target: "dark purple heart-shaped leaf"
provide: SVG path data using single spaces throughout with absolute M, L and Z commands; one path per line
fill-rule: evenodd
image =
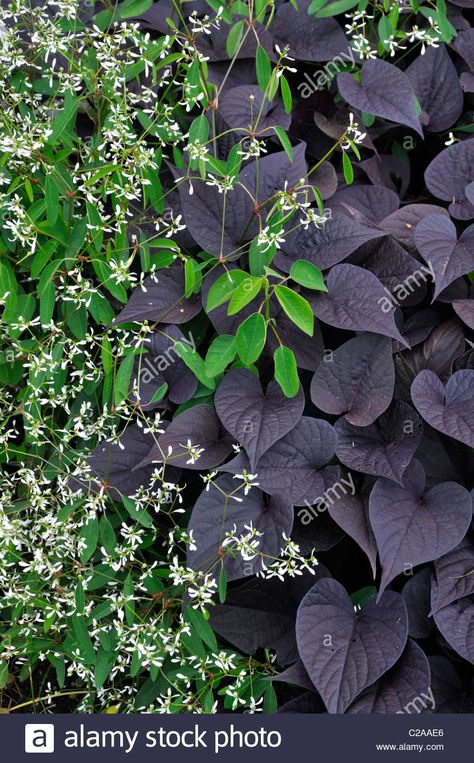
M 281 48 L 288 45 L 290 49 L 289 55 L 302 60 L 320 62 L 332 60 L 336 57 L 343 62 L 347 63 L 354 62 L 354 52 L 349 48 L 347 39 L 337 21 L 333 18 L 319 19 L 312 15 L 308 15 L 307 11 L 311 0 L 300 0 L 297 11 L 289 1 L 281 4 L 272 23 L 271 30 L 275 40 Z M 307 84 L 310 93 L 316 91 L 318 71 Z M 298 88 L 303 96 L 303 90 Z
M 419 448 L 416 454 L 416 459 L 419 460 L 425 470 L 428 487 L 433 486 L 441 482 L 447 481 L 462 482 L 462 478 L 458 469 L 454 463 L 448 452 L 444 438 L 441 438 L 438 432 L 428 425 L 425 425 L 423 438 Z
M 168 386 L 167 394 L 170 401 L 179 405 L 189 400 L 194 394 L 197 388 L 197 379 L 177 354 L 174 348 L 175 342 L 190 342 L 176 326 L 170 325 L 165 325 L 158 331 L 153 332 L 145 342 L 148 352 L 136 360 L 132 382 L 132 387 L 136 379 L 141 408 L 146 408 L 159 388 L 166 382 Z
M 298 610 L 296 625 L 297 642 L 300 656 L 309 675 L 330 713 L 343 713 L 356 697 L 391 668 L 401 656 L 407 640 L 407 613 L 402 597 L 394 592 L 386 592 L 379 603 L 372 597 L 359 612 L 355 612 L 351 601 L 344 588 L 336 580 L 322 579 L 305 596 Z
M 435 299 L 442 290 L 446 288 L 456 279 L 474 269 L 474 224 L 468 227 L 458 240 L 455 226 L 448 218 L 438 215 L 429 215 L 417 224 L 414 236 L 415 243 L 419 251 L 432 270 L 436 286 L 433 299 Z
M 460 77 L 460 82 L 463 92 L 470 93 L 474 92 L 474 74 L 470 72 L 463 72 Z M 471 200 L 466 192 L 466 194 L 471 204 L 473 204 L 472 199 Z
M 222 255 L 228 257 L 237 256 L 241 251 L 241 239 L 249 222 L 253 221 L 253 208 L 250 197 L 238 184 L 226 194 L 220 193 L 215 186 L 209 186 L 204 182 L 199 180 L 193 181 L 191 185 L 188 180 L 180 180 L 178 186 L 181 206 L 187 228 L 196 242 L 206 251 L 218 257 Z
M 344 477 L 344 482 L 341 482 L 341 471 L 339 467 L 327 467 L 321 471 L 325 486 L 325 493 L 312 505 L 306 503 L 304 507 L 295 509 L 295 519 L 292 531 L 292 539 L 300 548 L 301 554 L 310 555 L 313 551 L 320 552 L 327 551 L 335 546 L 344 536 L 344 531 L 331 517 L 328 510 L 333 503 L 337 501 L 339 496 L 344 496 L 343 489 L 349 494 L 351 490 L 349 478 Z
M 343 344 L 330 355 L 325 355 L 314 375 L 311 385 L 311 398 L 314 404 L 324 412 L 338 415 L 344 413 L 349 422 L 360 427 L 369 425 L 386 410 L 393 396 L 395 378 L 391 342 L 387 337 L 367 333 L 358 336 Z
M 257 212 L 253 202 L 260 205 L 287 185 L 291 188 L 306 175 L 305 144 L 301 143 L 293 149 L 293 157 L 291 161 L 285 151 L 278 152 L 259 159 L 258 163 L 252 162 L 245 166 L 239 176 L 239 183 L 226 193 L 220 193 L 217 188 L 199 180 L 193 180 L 191 185 L 188 179 L 181 180 L 178 185 L 181 203 L 186 225 L 196 242 L 206 251 L 217 256 L 223 256 L 235 259 L 242 254 L 242 245 L 258 233 Z M 266 212 L 264 208 L 260 213 L 264 220 Z M 174 169 L 175 176 L 179 178 L 179 173 Z
M 253 85 L 257 83 L 255 61 L 250 59 L 237 59 L 230 70 L 228 61 L 216 62 L 208 64 L 208 80 L 219 87 L 223 86 L 223 92 L 227 89 L 243 85 Z
M 301 660 L 299 659 L 283 671 L 275 675 L 271 680 L 281 682 L 292 684 L 306 689 L 315 693 L 315 688 Z M 319 572 L 321 568 L 319 565 L 317 572 Z M 330 577 L 329 574 L 326 576 Z
M 428 215 L 433 214 L 442 215 L 449 219 L 449 213 L 444 208 L 428 204 L 408 204 L 391 214 L 382 221 L 381 226 L 385 232 L 397 239 L 400 243 L 410 248 L 415 248 L 414 234 L 417 224 Z
M 146 278 L 141 287 L 139 286 L 133 291 L 127 304 L 115 318 L 113 324 L 146 320 L 176 324 L 186 323 L 200 312 L 201 306 L 199 296 L 194 296 L 188 299 L 184 299 L 184 270 L 180 264 L 175 264 L 159 271 L 154 275 Z
M 285 237 L 285 241 L 275 259 L 277 266 L 285 272 L 289 272 L 292 264 L 295 260 L 304 259 L 309 261 L 316 265 L 319 269 L 324 270 L 345 259 L 360 246 L 368 241 L 382 237 L 384 233 L 357 222 L 341 212 L 335 211 L 327 222 L 319 229 L 314 226 L 305 229 L 300 227 Z
M 434 619 L 439 630 L 451 647 L 462 657 L 470 663 L 474 664 L 474 596 L 465 596 L 434 613 Z
M 429 119 L 426 125 L 426 130 L 432 132 L 441 132 L 449 128 L 456 123 L 463 110 L 463 95 L 456 69 L 447 52 L 444 44 L 435 47 L 428 47 L 423 56 L 418 56 L 408 68 L 406 73 L 423 110 L 428 115 Z
M 382 577 L 380 585 L 379 596 L 393 579 L 403 571 L 412 570 L 414 566 L 433 560 L 446 553 L 456 546 L 467 532 L 472 516 L 471 498 L 467 490 L 457 483 L 448 482 L 437 485 L 429 491 L 425 491 L 426 480 L 424 470 L 419 462 L 413 461 L 405 472 L 403 486 L 382 477 L 377 481 L 370 495 L 369 507 L 370 519 L 376 540 L 382 567 Z
M 397 194 L 393 191 L 382 186 L 360 184 L 362 185 L 353 185 L 344 187 L 338 190 L 331 200 L 331 208 L 336 207 L 347 213 L 347 208 L 355 209 L 361 213 L 366 220 L 374 224 L 380 223 L 399 208 L 399 199 Z
M 429 616 L 430 610 L 432 569 L 430 565 L 422 568 L 409 578 L 402 590 L 402 594 L 407 608 L 409 627 L 409 635 L 417 639 L 426 638 L 431 632 L 434 626 L 434 620 Z
M 474 370 L 459 370 L 452 375 L 445 388 L 441 380 L 431 370 L 423 370 L 417 376 L 413 382 L 411 389 L 412 400 L 422 417 L 432 426 L 443 433 L 474 448 Z
M 425 341 L 427 338 L 440 323 L 440 319 L 437 313 L 433 310 L 429 309 L 425 309 L 415 313 L 404 322 L 401 329 L 402 334 L 411 347 L 413 347 Z
M 323 161 L 321 165 L 314 170 L 311 174 L 311 181 L 313 185 L 317 187 L 324 201 L 325 199 L 331 198 L 336 191 L 337 190 L 338 182 L 337 174 L 332 164 L 328 161 Z
M 351 495 L 350 485 L 348 490 L 344 495 L 341 491 L 328 505 L 329 514 L 336 523 L 357 543 L 367 556 L 371 566 L 374 578 L 376 574 L 376 564 L 377 548 L 369 519 L 368 496 L 364 494 L 356 495 Z M 350 472 L 345 479 L 354 486 L 353 478 Z
M 153 463 L 160 463 L 165 461 L 171 465 L 193 470 L 205 470 L 214 468 L 223 462 L 232 451 L 232 444 L 228 435 L 222 436 L 220 429 L 219 422 L 213 407 L 203 404 L 194 406 L 183 411 L 171 422 L 164 433 L 158 436 L 156 442 L 142 461 L 143 466 Z
M 394 338 L 405 345 L 405 341 L 397 329 L 394 318 L 392 301 L 381 283 L 372 273 L 356 266 L 347 264 L 342 264 L 332 267 L 327 280 L 328 293 L 308 296 L 313 311 L 317 318 L 330 325 L 343 329 L 354 331 L 367 331 L 380 334 Z
M 303 416 L 290 432 L 280 439 L 260 457 L 256 468 L 260 487 L 270 494 L 283 496 L 294 505 L 303 505 L 306 501 L 313 504 L 326 492 L 326 485 L 322 469 L 333 457 L 336 444 L 336 437 L 333 427 L 326 421 Z
M 451 303 L 457 299 L 469 298 L 469 286 L 465 278 L 461 277 L 457 279 L 439 295 L 437 301 L 445 303 Z
M 419 371 L 426 369 L 433 371 L 443 380 L 447 380 L 451 375 L 454 360 L 462 355 L 465 347 L 465 340 L 462 328 L 457 320 L 449 320 L 436 327 L 429 336 L 424 345 L 409 353 L 404 353 L 404 362 L 412 373 L 411 382 Z
M 463 58 L 471 71 L 474 71 L 474 28 L 459 32 L 452 44 L 454 48 Z
M 140 464 L 153 445 L 154 439 L 151 434 L 146 434 L 136 423 L 127 427 L 117 443 L 105 442 L 99 444 L 87 459 L 90 477 L 75 478 L 71 481 L 73 489 L 90 489 L 93 493 L 105 488 L 109 491 L 114 499 L 119 499 L 121 495 L 129 496 L 135 493 L 140 486 L 149 487 L 151 477 L 154 467 Z
M 260 118 L 258 122 L 258 133 L 267 137 L 273 132 L 271 128 L 276 125 L 288 130 L 291 120 L 291 115 L 286 113 L 280 100 L 267 101 L 268 99 L 263 100 L 263 95 L 259 85 L 243 85 L 225 90 L 224 94 L 219 98 L 219 110 L 224 119 L 234 130 L 240 128 L 247 132 L 255 123 L 256 118 L 260 113 Z
M 474 546 L 471 540 L 466 536 L 456 548 L 444 556 L 436 560 L 434 565 L 436 580 L 436 584 L 433 588 L 432 612 L 436 612 L 457 600 L 474 594 Z
M 381 240 L 369 242 L 352 255 L 348 261 L 352 264 L 366 269 L 375 275 L 392 297 L 393 304 L 402 306 L 404 308 L 417 304 L 423 300 L 426 292 L 426 284 L 431 282 L 433 278 L 430 268 L 421 264 L 390 237 L 385 237 Z
M 234 369 L 228 372 L 219 386 L 215 395 L 215 406 L 217 414 L 223 425 L 238 442 L 245 448 L 250 460 L 250 467 L 253 471 L 258 460 L 274 443 L 288 433 L 300 420 L 304 406 L 304 397 L 301 391 L 293 398 L 286 398 L 277 384 L 271 381 L 265 395 L 258 379 L 252 371 L 245 369 Z
M 445 657 L 440 655 L 432 655 L 428 657 L 431 673 L 431 685 L 436 702 L 436 708 L 435 712 L 440 713 L 467 712 L 471 712 L 470 708 L 465 707 L 465 694 L 463 684 L 455 667 L 451 661 Z
M 302 598 L 315 581 L 329 576 L 329 572 L 320 564 L 313 575 L 306 573 L 299 579 L 295 578 L 281 581 L 276 578 L 267 579 L 255 578 L 245 582 L 237 588 L 230 589 L 225 604 L 219 604 L 212 608 L 210 621 L 214 630 L 244 653 L 252 655 L 260 648 L 272 649 L 276 651 L 279 664 L 286 665 L 296 660 L 298 656 L 295 631 L 295 619 L 297 609 Z M 301 664 L 300 675 L 306 683 L 301 684 L 297 674 L 291 676 L 297 685 L 309 684 L 308 689 L 315 691 L 308 676 L 304 679 L 304 668 Z M 280 680 L 281 674 L 274 679 Z
M 198 34 L 196 38 L 196 46 L 199 50 L 211 62 L 226 61 L 228 68 L 229 64 L 228 59 L 231 58 L 228 54 L 226 44 L 229 28 L 227 24 L 223 24 L 219 27 L 213 29 L 211 34 Z M 253 20 L 253 33 L 248 34 L 237 52 L 237 57 L 243 59 L 251 58 L 255 60 L 257 44 L 259 44 L 265 49 L 271 60 L 275 60 L 275 55 L 273 51 L 273 43 L 272 36 L 268 30 L 259 22 Z M 210 10 L 207 8 L 206 13 Z
M 474 139 L 471 138 L 454 144 L 446 148 L 432 160 L 425 173 L 425 183 L 431 193 L 437 198 L 450 202 L 449 211 L 454 218 L 462 220 L 472 219 L 474 215 L 474 207 L 467 198 L 465 190 L 467 185 L 472 182 L 474 174 Z
M 465 300 L 455 300 L 451 303 L 453 308 L 457 314 L 461 319 L 469 328 L 474 329 L 474 299 L 467 299 Z
M 269 498 L 254 486 L 247 495 L 237 487 L 243 482 L 228 475 L 224 475 L 202 492 L 194 505 L 188 527 L 193 534 L 195 549 L 188 548 L 187 561 L 191 568 L 208 572 L 218 578 L 221 560 L 224 566 L 229 581 L 255 574 L 261 570 L 263 561 L 261 554 L 278 557 L 282 548 L 285 544 L 282 535 L 290 536 L 293 520 L 293 509 L 290 503 L 279 497 Z M 222 545 L 226 538 L 226 533 L 231 532 L 236 536 L 247 535 L 250 524 L 263 534 L 259 539 L 258 552 L 255 558 L 247 560 L 236 550 L 232 553 L 222 553 Z M 232 542 L 225 548 L 229 551 L 236 543 Z
M 435 699 L 430 687 L 430 667 L 427 659 L 422 649 L 412 640 L 408 639 L 404 652 L 396 664 L 381 678 L 364 692 L 348 709 L 347 713 L 382 713 L 386 714 L 405 713 L 420 713 L 427 709 L 433 710 L 436 704 Z
M 399 157 L 388 154 L 375 155 L 358 163 L 358 168 L 365 172 L 372 184 L 379 185 L 396 192 L 402 198 L 403 198 L 409 186 L 411 173 L 410 164 Z
M 245 166 L 240 173 L 240 181 L 256 201 L 261 204 L 285 187 L 285 182 L 290 189 L 297 184 L 307 173 L 307 164 L 305 158 L 306 144 L 301 142 L 293 150 L 293 157 L 291 161 L 284 150 L 264 157 Z
M 285 314 L 282 309 L 275 318 L 275 327 L 279 338 L 282 343 L 293 350 L 298 368 L 314 371 L 322 360 L 324 353 L 324 346 L 322 334 L 318 321 L 315 320 L 313 334 L 311 337 L 301 332 L 291 320 Z M 267 333 L 267 346 L 272 356 L 279 345 L 278 339 L 272 330 Z
M 355 426 L 344 418 L 339 419 L 335 425 L 337 436 L 336 454 L 340 461 L 348 467 L 371 475 L 383 477 L 400 482 L 421 441 L 423 430 L 422 421 L 412 407 L 402 401 L 394 400 L 390 407 L 369 426 Z
M 409 127 L 415 130 L 419 135 L 423 136 L 415 105 L 415 95 L 411 84 L 406 74 L 395 66 L 385 61 L 379 59 L 365 61 L 361 69 L 360 85 L 352 75 L 345 73 L 339 74 L 337 78 L 338 89 L 344 99 L 352 106 L 360 110 Z
M 308 691 L 279 706 L 277 714 L 289 713 L 298 714 L 310 714 L 325 713 L 324 705 L 318 694 L 314 691 Z

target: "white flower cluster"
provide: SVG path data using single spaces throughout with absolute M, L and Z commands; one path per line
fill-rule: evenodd
M 425 54 L 426 46 L 437 47 L 440 41 L 440 29 L 430 16 L 428 29 L 420 29 L 416 24 L 408 29 L 400 29 L 394 34 L 383 40 L 383 44 L 387 46 L 390 56 L 394 57 L 398 51 L 406 50 L 407 46 L 402 43 L 421 43 L 421 55 Z M 351 41 L 351 48 L 357 52 L 361 59 L 378 59 L 378 52 L 367 29 L 367 24 L 375 18 L 366 10 L 357 10 L 344 15 L 351 21 L 345 25 L 345 30 Z M 406 0 L 402 0 L 396 4 L 402 5 Z

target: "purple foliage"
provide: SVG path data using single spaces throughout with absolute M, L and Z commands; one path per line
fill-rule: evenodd
M 296 261 L 320 269 L 326 290 L 313 291 L 299 284 L 293 290 L 308 301 L 315 318 L 313 336 L 302 334 L 277 303 L 271 307 L 261 358 L 246 365 L 235 357 L 207 386 L 180 359 L 143 392 L 145 406 L 162 382 L 166 382 L 167 429 L 153 439 L 130 427 L 119 446 L 100 446 L 89 460 L 93 476 L 119 490 L 148 483 L 154 463 L 168 462 L 182 468 L 190 487 L 190 526 L 197 549 L 188 551 L 188 565 L 217 577 L 225 534 L 252 525 L 263 533 L 259 554 L 249 566 L 239 555 L 223 557 L 230 586 L 227 601 L 212 608 L 211 625 L 226 641 L 250 655 L 265 647 L 276 651 L 278 665 L 294 664 L 277 678 L 306 692 L 283 705 L 281 712 L 397 713 L 433 691 L 433 711 L 449 710 L 461 683 L 452 661 L 472 679 L 474 660 L 474 546 L 471 527 L 474 430 L 474 296 L 471 284 L 474 261 L 474 138 L 457 131 L 458 142 L 445 146 L 446 130 L 471 122 L 473 103 L 463 91 L 474 66 L 472 30 L 461 32 L 452 48 L 441 45 L 398 65 L 380 60 L 364 61 L 358 77 L 346 70 L 308 106 L 302 100 L 287 114 L 281 100 L 264 101 L 251 64 L 256 44 L 251 34 L 219 99 L 218 114 L 228 128 L 248 129 L 251 98 L 254 110 L 262 109 L 261 138 L 271 138 L 273 126 L 290 130 L 293 158 L 271 141 L 263 159 L 243 161 L 237 186 L 228 197 L 196 178 L 192 190 L 184 170 L 177 170 L 180 210 L 197 253 L 206 252 L 214 266 L 205 270 L 201 293 L 184 297 L 184 270 L 179 261 L 144 281 L 114 322 L 149 321 L 168 329 L 168 340 L 156 334 L 148 356 L 163 354 L 183 334 L 173 324 L 204 325 L 202 359 L 215 336 L 234 336 L 243 320 L 260 310 L 261 295 L 255 296 L 237 313 L 229 314 L 225 303 L 207 310 L 208 295 L 224 272 L 249 271 L 248 244 L 266 224 L 269 205 L 262 204 L 279 190 L 293 187 L 328 151 L 328 135 L 340 123 L 341 98 L 356 115 L 372 115 L 352 186 L 343 184 L 341 151 L 335 151 L 311 178 L 333 213 L 323 227 L 290 226 L 271 264 L 271 278 L 290 275 Z M 262 45 L 270 54 L 276 41 L 301 63 L 329 61 L 347 47 L 341 19 L 306 17 L 307 0 L 298 13 L 290 2 L 278 3 L 273 25 L 260 31 Z M 280 554 L 283 534 L 297 540 L 301 548 L 320 549 L 325 568 L 299 582 L 260 579 L 264 556 Z M 280 343 L 292 349 L 301 375 L 297 394 L 288 397 L 272 377 L 272 355 Z M 210 75 L 223 84 L 222 62 L 228 60 L 223 32 L 206 40 Z M 375 583 L 376 588 L 356 611 L 350 595 Z M 216 468 L 225 473 L 205 488 L 198 472 Z M 415 132 L 420 149 L 401 151 L 407 129 Z M 239 477 L 247 469 L 258 483 L 246 493 Z M 188 442 L 205 451 L 193 463 L 187 456 Z M 148 13 L 144 21 L 158 29 L 164 20 Z

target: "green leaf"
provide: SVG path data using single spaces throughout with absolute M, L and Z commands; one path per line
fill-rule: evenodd
M 293 161 L 293 150 L 289 139 L 282 127 L 274 126 L 273 128 L 279 139 L 290 161 Z
M 288 347 L 282 346 L 276 349 L 274 354 L 275 376 L 275 380 L 277 381 L 286 397 L 293 397 L 298 393 L 299 387 L 299 380 L 294 352 Z
M 55 669 L 57 682 L 59 687 L 63 688 L 65 681 L 65 661 L 62 655 L 57 656 L 50 653 L 48 653 L 47 657 Z
M 213 377 L 218 375 L 223 372 L 228 365 L 233 361 L 236 352 L 235 337 L 230 335 L 220 335 L 214 339 L 207 352 L 205 360 L 205 371 L 208 377 Z
M 237 313 L 250 302 L 253 300 L 262 288 L 263 281 L 261 277 L 246 275 L 246 277 L 234 291 L 231 298 L 227 311 L 227 315 L 233 315 Z
M 132 499 L 122 495 L 121 499 L 124 506 L 127 511 L 132 518 L 144 527 L 149 528 L 153 526 L 153 521 L 151 517 L 145 509 L 137 509 L 136 504 Z
M 75 263 L 76 256 L 83 244 L 87 233 L 87 217 L 84 217 L 76 222 L 72 230 L 68 233 L 68 237 L 64 255 L 65 260 L 70 260 Z M 71 267 L 71 262 L 67 267 Z
M 283 100 L 284 108 L 286 113 L 291 113 L 292 109 L 292 96 L 290 88 L 287 80 L 285 76 L 281 75 L 279 79 L 281 95 Z
M 97 291 L 92 293 L 88 310 L 96 322 L 105 326 L 108 326 L 113 320 L 115 315 L 109 301 L 99 292 Z
M 231 176 L 235 176 L 236 180 L 240 171 L 241 164 L 242 160 L 241 151 L 241 146 L 238 142 L 231 150 L 227 159 L 226 164 L 226 174 Z
M 7 685 L 9 676 L 8 661 L 2 660 L 0 663 L 0 689 L 2 689 Z
M 221 0 L 206 0 L 207 4 L 216 12 L 221 11 L 223 21 L 228 24 L 232 23 L 232 15 L 230 11 L 224 6 L 222 4 Z
M 277 712 L 278 706 L 278 702 L 275 690 L 272 683 L 269 683 L 266 689 L 264 694 L 263 711 L 266 714 L 273 714 Z
M 125 618 L 128 626 L 132 626 L 135 620 L 135 600 L 130 600 L 125 602 L 124 606 L 125 610 Z M 124 583 L 124 590 L 123 588 L 124 598 L 133 597 L 134 593 L 134 589 L 133 580 L 129 572 Z
M 290 271 L 290 278 L 299 284 L 308 288 L 326 292 L 328 291 L 321 272 L 314 264 L 306 260 L 301 259 L 295 261 L 292 265 Z
M 267 326 L 266 321 L 260 313 L 254 313 L 244 320 L 238 328 L 236 335 L 235 344 L 239 357 L 245 365 L 249 365 L 255 362 L 260 356 L 266 343 Z
M 178 341 L 174 346 L 175 351 L 202 384 L 210 389 L 215 389 L 215 381 L 207 375 L 205 363 L 199 354 L 188 345 Z
M 382 15 L 379 20 L 378 25 L 378 36 L 380 41 L 385 51 L 389 50 L 389 46 L 385 42 L 385 40 L 388 40 L 392 34 L 392 26 L 388 17 L 384 15 Z
M 261 276 L 265 274 L 265 270 L 271 263 L 276 253 L 277 249 L 276 244 L 271 244 L 268 246 L 258 241 L 258 236 L 251 241 L 249 252 L 249 265 L 250 273 L 255 276 Z
M 104 515 L 100 520 L 99 529 L 101 542 L 108 554 L 113 555 L 116 545 L 116 537 L 115 532 L 108 518 Z
M 258 84 L 263 93 L 265 92 L 271 77 L 272 71 L 270 60 L 264 48 L 260 45 L 258 45 L 256 53 L 256 71 Z
M 76 614 L 81 615 L 83 614 L 85 605 L 85 599 L 84 590 L 83 586 L 82 581 L 78 581 L 75 591 L 75 602 Z
M 97 517 L 95 517 L 88 520 L 81 528 L 80 533 L 80 538 L 84 541 L 85 546 L 80 556 L 80 560 L 84 565 L 88 562 L 96 550 L 99 537 L 99 523 Z
M 355 592 L 350 596 L 353 606 L 356 607 L 361 608 L 372 596 L 376 594 L 377 590 L 375 586 L 367 586 Z
M 275 76 L 271 76 L 267 92 L 268 101 L 271 102 L 274 98 L 278 90 L 279 83 L 278 82 L 278 78 Z
M 111 344 L 109 338 L 105 335 L 102 340 L 101 347 L 101 355 L 102 365 L 104 369 L 105 374 L 107 375 L 111 373 L 113 366 L 113 357 Z
M 308 9 L 308 14 L 313 14 L 320 10 L 325 4 L 328 0 L 312 0 L 314 1 L 310 3 L 310 5 Z
M 189 127 L 188 142 L 191 144 L 195 143 L 196 141 L 203 145 L 208 140 L 209 130 L 209 123 L 205 116 L 202 114 L 192 121 L 190 128 Z
M 114 403 L 116 407 L 127 397 L 130 387 L 130 382 L 134 364 L 135 358 L 134 354 L 128 354 L 122 361 L 115 378 L 114 395 Z
M 153 0 L 124 0 L 124 2 L 119 5 L 116 10 L 117 17 L 121 20 L 137 16 L 139 16 L 149 10 L 153 3 Z
M 47 174 L 45 182 L 45 191 L 46 209 L 47 221 L 49 225 L 54 226 L 58 217 L 59 207 L 59 192 L 52 174 Z
M 56 294 L 54 283 L 50 281 L 43 290 L 40 296 L 40 321 L 43 326 L 49 324 L 52 318 L 55 306 Z
M 227 577 L 225 569 L 222 563 L 219 576 L 218 587 L 219 599 L 221 604 L 225 603 L 227 592 Z
M 89 635 L 88 627 L 83 617 L 74 615 L 70 618 L 72 625 L 73 631 L 80 653 L 86 664 L 91 665 L 95 665 L 96 657 L 93 645 Z
M 354 173 L 352 165 L 348 155 L 345 150 L 342 155 L 343 163 L 343 168 L 344 178 L 347 184 L 352 184 L 354 177 Z
M 200 610 L 195 609 L 188 604 L 185 611 L 185 617 L 189 623 L 193 626 L 196 632 L 201 639 L 213 652 L 218 653 L 219 650 L 215 635 L 207 621 Z
M 149 402 L 149 404 L 155 403 L 161 401 L 167 392 L 168 390 L 168 384 L 165 382 L 156 390 L 151 399 Z
M 236 52 L 240 44 L 243 34 L 244 24 L 244 20 L 240 20 L 232 26 L 228 34 L 226 42 L 226 51 L 229 58 L 232 58 Z
M 325 18 L 334 16 L 349 10 L 358 5 L 359 0 L 336 0 L 328 4 L 324 4 L 322 8 L 320 5 L 316 13 L 317 18 Z M 307 12 L 313 12 L 312 7 L 317 4 L 313 2 Z
M 96 688 L 103 686 L 111 671 L 116 659 L 116 653 L 114 652 L 107 651 L 101 646 L 98 651 L 95 666 L 94 679 Z
M 189 259 L 185 259 L 185 297 L 190 298 L 193 293 L 197 293 L 200 289 L 202 280 L 201 270 L 199 264 L 194 261 L 196 260 Z
M 314 329 L 314 316 L 310 306 L 306 299 L 288 287 L 282 286 L 275 286 L 275 294 L 281 306 L 288 317 L 305 333 L 312 337 Z
M 55 118 L 52 125 L 52 130 L 46 142 L 50 144 L 54 143 L 70 125 L 75 123 L 77 108 L 77 97 L 74 91 L 70 90 L 67 90 L 64 97 L 64 103 L 63 108 Z
M 248 274 L 241 270 L 230 270 L 219 277 L 211 287 L 208 293 L 206 308 L 207 313 L 229 300 L 235 288 L 247 278 Z
M 375 116 L 371 114 L 365 112 L 361 112 L 361 115 L 363 123 L 366 127 L 370 127 L 374 124 L 375 120 Z

